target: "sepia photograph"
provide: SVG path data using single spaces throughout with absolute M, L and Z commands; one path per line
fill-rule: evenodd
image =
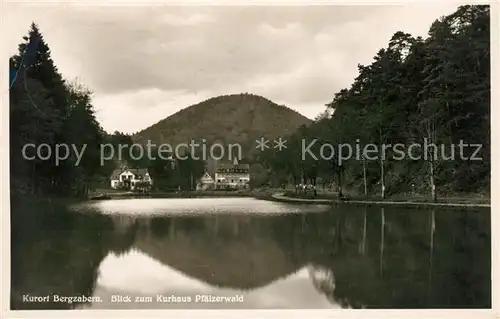
M 20 311 L 70 310 L 68 316 L 81 310 L 258 310 L 489 309 L 493 308 L 491 188 L 491 96 L 493 11 L 488 4 L 438 2 L 290 5 L 240 3 L 236 5 L 114 2 L 34 2 L 2 2 L 3 45 L 9 59 L 2 77 L 8 78 L 8 104 L 5 108 L 8 187 L 4 190 L 10 235 L 4 234 L 9 251 L 8 308 L 11 314 Z

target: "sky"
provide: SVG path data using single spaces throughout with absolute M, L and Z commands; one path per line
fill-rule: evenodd
M 450 14 L 456 10 L 457 4 L 442 2 L 395 5 L 345 6 L 198 6 L 150 5 L 136 6 L 112 5 L 100 6 L 87 4 L 69 5 L 3 3 L 3 23 L 8 33 L 2 35 L 10 55 L 15 54 L 32 21 L 38 24 L 58 69 L 68 81 L 76 81 L 93 91 L 93 102 L 97 118 L 105 130 L 111 133 L 116 130 L 128 133 L 134 133 L 152 125 L 181 109 L 216 96 L 248 92 L 263 96 L 279 104 L 283 104 L 312 119 L 322 111 L 340 89 L 349 87 L 357 75 L 357 65 L 370 63 L 378 50 L 387 46 L 390 38 L 397 31 L 404 31 L 416 36 L 426 36 L 432 22 L 441 16 Z

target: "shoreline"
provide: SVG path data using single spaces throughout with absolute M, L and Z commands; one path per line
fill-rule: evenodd
M 386 205 L 414 207 L 424 207 L 428 206 L 433 207 L 442 207 L 465 208 L 491 208 L 491 204 L 475 203 L 437 203 L 421 201 L 402 200 L 396 201 L 388 199 L 386 200 L 350 200 L 344 201 L 336 199 L 310 199 L 286 196 L 284 193 L 276 193 L 271 195 L 274 200 L 282 202 L 294 203 L 315 204 L 340 205 L 346 205 L 350 204 L 359 205 L 374 205 L 381 206 Z
M 129 192 L 115 193 L 105 193 L 97 194 L 93 196 L 89 196 L 88 200 L 104 200 L 119 199 L 142 198 L 204 198 L 208 197 L 217 198 L 244 197 L 252 197 L 261 199 L 264 198 L 271 197 L 273 193 L 272 192 L 258 191 L 205 191 L 201 192 L 195 191 L 187 191 L 185 192 L 162 192 L 140 193 Z
M 344 201 L 332 198 L 319 198 L 313 199 L 288 196 L 283 191 L 271 190 L 263 190 L 227 191 L 219 191 L 164 192 L 140 193 L 129 192 L 115 193 L 103 193 L 89 197 L 89 200 L 103 200 L 141 198 L 219 198 L 242 197 L 250 197 L 258 199 L 289 203 L 304 204 L 344 205 L 348 204 L 357 205 L 374 205 L 381 206 L 385 205 L 413 207 L 439 207 L 472 208 L 491 208 L 491 203 L 455 202 L 433 202 L 411 199 L 412 198 L 397 200 L 392 199 L 381 200 L 359 199 L 351 199 Z

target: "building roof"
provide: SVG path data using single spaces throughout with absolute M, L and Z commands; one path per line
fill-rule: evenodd
M 110 179 L 115 180 L 119 179 L 119 175 L 123 172 L 123 169 L 119 169 L 121 168 L 117 169 L 114 169 L 110 178 Z
M 135 175 L 138 176 L 144 176 L 147 172 L 148 174 L 148 169 L 146 168 L 139 168 L 135 169 L 126 169 Z
M 219 167 L 218 165 L 217 170 L 222 169 L 240 169 L 249 170 L 250 166 L 249 164 L 239 164 L 235 165 L 231 164 L 219 164 Z
M 119 179 L 119 175 L 126 171 L 128 171 L 135 175 L 136 176 L 144 176 L 147 172 L 148 174 L 148 169 L 146 168 L 118 168 L 113 171 L 111 176 L 110 179 L 115 180 Z
M 200 181 L 207 180 L 214 181 L 214 180 L 211 175 L 207 172 L 205 172 L 203 176 L 200 179 Z

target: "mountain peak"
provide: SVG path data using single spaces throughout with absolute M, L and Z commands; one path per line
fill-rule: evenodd
M 309 125 L 312 121 L 299 113 L 285 106 L 277 104 L 264 97 L 249 93 L 236 93 L 238 94 L 225 95 L 214 97 L 183 109 L 134 135 L 133 138 L 135 142 L 144 143 L 150 140 L 155 144 L 168 143 L 173 147 L 182 143 L 189 144 L 191 140 L 200 141 L 205 140 L 207 144 L 207 152 L 211 144 L 218 143 L 226 145 L 237 144 L 241 146 L 242 153 L 246 154 L 255 149 L 255 141 L 261 138 L 272 139 L 289 135 L 302 125 Z

